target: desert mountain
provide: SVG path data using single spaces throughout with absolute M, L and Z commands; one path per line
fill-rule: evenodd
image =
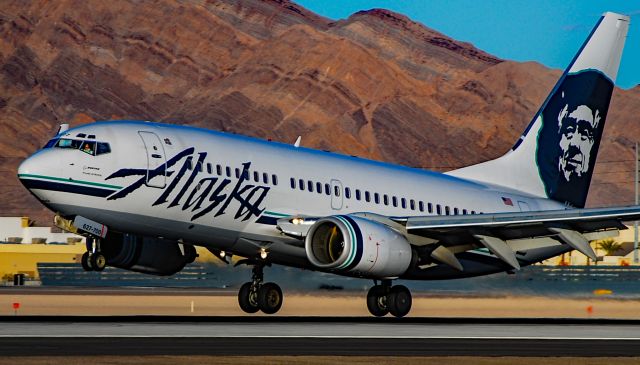
M 290 142 L 302 134 L 303 145 L 414 166 L 447 170 L 499 156 L 511 147 L 561 73 L 538 64 L 506 61 L 419 24 L 402 15 L 379 9 L 359 12 L 344 20 L 330 21 L 286 0 L 162 0 L 157 2 L 64 0 L 28 1 L 4 1 L 0 13 L 0 215 L 29 215 L 46 224 L 51 217 L 22 187 L 15 176 L 18 162 L 44 144 L 64 121 L 74 125 L 104 119 L 140 119 L 192 125 Z M 639 131 L 633 115 L 640 115 L 640 86 L 630 90 L 616 89 L 588 203 L 592 206 L 632 203 L 633 199 L 633 142 Z

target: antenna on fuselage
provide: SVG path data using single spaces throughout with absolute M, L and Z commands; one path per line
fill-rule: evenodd
M 298 136 L 294 144 L 294 147 L 299 147 L 301 142 L 301 136 Z
M 57 134 L 58 135 L 59 135 L 65 132 L 69 129 L 69 124 L 67 123 L 62 123 L 64 124 L 60 124 Z

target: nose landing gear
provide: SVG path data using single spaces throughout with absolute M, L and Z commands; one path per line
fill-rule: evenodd
M 91 238 L 87 238 L 87 252 L 84 253 L 81 258 L 81 265 L 85 271 L 103 271 L 106 267 L 106 257 L 101 253 L 100 248 L 100 240 Z
M 367 295 L 367 307 L 370 313 L 377 317 L 382 317 L 389 313 L 396 317 L 403 317 L 409 313 L 412 303 L 412 298 L 409 289 L 402 285 L 391 286 L 391 280 L 383 280 L 380 286 L 375 282 L 375 284 L 369 291 Z
M 253 262 L 252 281 L 243 284 L 238 293 L 238 299 L 240 307 L 245 313 L 255 313 L 259 310 L 266 314 L 273 314 L 278 312 L 282 305 L 283 301 L 283 296 L 282 291 L 278 285 L 274 283 L 263 283 L 263 274 L 264 262 Z

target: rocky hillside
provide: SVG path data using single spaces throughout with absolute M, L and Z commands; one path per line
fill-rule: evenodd
M 155 2 L 65 0 L 51 1 L 6 1 L 0 10 L 0 215 L 31 215 L 44 224 L 51 218 L 25 191 L 14 176 L 18 162 L 41 146 L 63 121 L 75 125 L 96 120 L 121 118 L 150 120 L 193 125 L 290 142 L 302 134 L 304 145 L 442 171 L 496 157 L 509 149 L 561 73 L 534 63 L 519 63 L 502 60 L 395 13 L 378 9 L 359 12 L 346 19 L 333 22 L 286 0 L 163 0 Z M 616 90 L 589 202 L 593 206 L 631 203 L 632 199 L 632 144 L 639 131 L 633 120 L 640 112 L 640 87 L 630 90 Z

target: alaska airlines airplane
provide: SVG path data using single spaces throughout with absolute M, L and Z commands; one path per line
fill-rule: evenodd
M 244 258 L 237 262 L 253 266 L 253 278 L 239 289 L 238 299 L 242 311 L 276 313 L 284 302 L 281 289 L 274 283 L 263 283 L 263 267 L 277 264 L 373 280 L 374 284 L 367 296 L 367 306 L 372 315 L 404 317 L 411 310 L 411 294 L 405 286 L 391 284 L 394 279 L 424 280 L 462 278 L 516 270 L 575 249 L 596 260 L 588 241 L 616 236 L 626 221 L 640 218 L 639 206 L 583 209 L 588 191 L 629 24 L 629 16 L 605 13 L 515 145 L 501 158 L 443 174 L 300 147 L 298 141 L 291 145 L 189 127 L 134 121 L 111 121 L 94 123 L 70 129 L 64 124 L 54 138 L 20 165 L 18 175 L 25 187 L 56 215 L 57 226 L 89 237 L 82 264 L 86 270 L 103 270 L 106 265 L 156 275 L 173 275 L 196 258 L 195 246 L 204 246 L 225 262 L 233 254 Z

